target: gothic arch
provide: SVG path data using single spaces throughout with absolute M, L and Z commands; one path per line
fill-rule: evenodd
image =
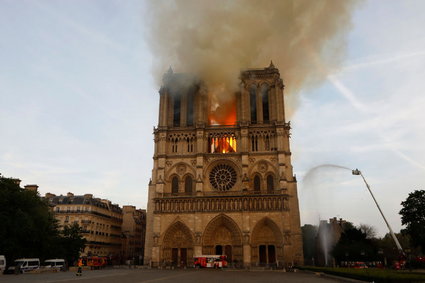
M 193 176 L 195 176 L 195 169 L 190 165 L 184 162 L 178 162 L 170 167 L 166 172 L 165 175 L 165 179 L 170 182 L 171 180 L 171 176 L 175 174 L 179 175 L 181 177 L 186 174 L 190 174 Z
M 277 182 L 275 174 L 268 172 L 267 174 L 266 172 L 265 184 L 265 188 L 268 193 L 271 193 L 275 191 L 277 187 Z
M 203 234 L 203 254 L 217 254 L 217 247 L 221 247 L 223 254 L 227 254 L 229 261 L 236 262 L 243 262 L 242 247 L 242 234 L 239 227 L 234 220 L 224 214 L 220 214 L 211 220 L 206 227 Z
M 183 186 L 185 194 L 191 194 L 194 192 L 195 188 L 194 186 L 195 182 L 194 176 L 192 174 L 188 173 L 189 174 L 185 174 L 182 179 L 183 183 Z
M 193 237 L 192 233 L 188 227 L 183 223 L 181 221 L 177 221 L 175 222 L 169 226 L 164 234 L 163 241 L 163 247 L 170 247 L 174 246 L 179 247 L 184 247 L 193 246 Z M 180 236 L 185 236 L 181 239 Z
M 251 247 L 252 263 L 259 264 L 276 264 L 283 263 L 283 235 L 276 223 L 268 217 L 263 217 L 255 226 L 252 232 L 251 239 Z
M 256 192 L 260 193 L 262 189 L 262 179 L 260 174 L 256 173 L 255 173 L 252 178 L 252 190 Z
M 193 259 L 193 250 L 194 238 L 191 231 L 185 224 L 180 221 L 176 221 L 168 227 L 163 237 L 162 244 L 162 262 L 164 265 L 191 266 Z
M 178 175 L 176 174 L 174 174 L 170 176 L 169 181 L 168 180 L 169 186 L 168 191 L 173 194 L 178 194 L 180 190 L 180 179 Z

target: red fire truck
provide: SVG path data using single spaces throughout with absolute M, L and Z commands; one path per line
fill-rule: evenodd
M 195 256 L 194 259 L 194 267 L 197 268 L 220 268 L 227 267 L 227 259 L 225 255 L 201 255 L 199 256 Z

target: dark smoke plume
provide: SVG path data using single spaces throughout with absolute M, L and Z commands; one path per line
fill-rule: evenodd
M 279 68 L 284 81 L 286 94 L 294 94 L 302 88 L 311 86 L 323 80 L 328 74 L 336 69 L 341 61 L 345 48 L 345 36 L 351 21 L 351 15 L 358 1 L 350 0 L 280 0 L 276 1 L 242 0 L 227 1 L 223 0 L 206 1 L 196 0 L 155 0 L 148 3 L 147 12 L 148 24 L 151 29 L 149 44 L 155 58 L 153 63 L 155 75 L 159 84 L 163 73 L 171 65 L 176 72 L 193 73 L 205 82 L 210 92 L 217 98 L 226 97 L 238 88 L 238 76 L 240 71 L 247 68 L 260 68 L 268 66 L 271 60 Z

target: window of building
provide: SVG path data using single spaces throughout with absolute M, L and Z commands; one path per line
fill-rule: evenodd
M 274 191 L 274 179 L 272 175 L 269 175 L 267 178 L 267 191 L 270 193 Z
M 192 88 L 189 92 L 187 98 L 187 126 L 193 126 L 194 108 L 194 94 L 195 90 Z
M 254 191 L 259 192 L 261 191 L 261 181 L 259 176 L 257 174 L 254 178 Z
M 256 87 L 254 86 L 253 85 L 250 89 L 250 109 L 251 119 L 251 123 L 257 123 L 257 113 L 256 96 Z
M 269 121 L 269 89 L 267 85 L 262 85 L 261 92 L 262 103 L 263 117 L 263 121 L 264 123 L 268 123 Z
M 174 138 L 171 140 L 172 144 L 172 151 L 173 153 L 177 153 L 178 149 L 178 138 Z
M 176 95 L 174 98 L 173 111 L 173 126 L 180 126 L 180 122 L 181 106 L 181 100 L 180 96 Z
M 185 193 L 188 194 L 192 194 L 193 188 L 193 183 L 192 178 L 191 176 L 187 176 L 185 179 Z
M 270 137 L 271 136 L 267 135 L 264 137 L 264 141 L 265 149 L 266 151 L 270 151 L 271 150 L 270 141 Z
M 172 193 L 174 194 L 178 194 L 179 190 L 179 184 L 178 177 L 176 176 L 172 178 Z
M 251 136 L 251 151 L 258 151 L 258 137 L 256 136 Z

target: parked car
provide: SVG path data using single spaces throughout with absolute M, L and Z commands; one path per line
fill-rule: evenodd
M 4 272 L 6 267 L 6 259 L 4 255 L 0 255 L 0 274 Z
M 60 271 L 64 271 L 65 269 L 65 260 L 63 259 L 48 259 L 44 261 L 43 267 L 47 269 L 50 269 Z
M 6 273 L 24 273 L 30 271 L 35 270 L 40 268 L 40 262 L 39 258 L 22 258 L 14 261 L 14 266 L 9 266 L 7 270 L 6 269 Z

